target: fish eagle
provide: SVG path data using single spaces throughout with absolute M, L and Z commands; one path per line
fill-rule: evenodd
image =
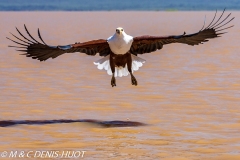
M 205 26 L 205 20 L 203 27 L 197 32 L 192 34 L 188 34 L 184 33 L 180 35 L 162 36 L 151 36 L 147 35 L 135 37 L 129 35 L 120 27 L 116 28 L 115 32 L 112 36 L 107 39 L 103 39 L 93 40 L 87 42 L 64 45 L 52 46 L 45 43 L 41 36 L 39 29 L 38 30 L 38 35 L 41 42 L 35 39 L 29 32 L 25 24 L 24 25 L 26 33 L 30 37 L 27 37 L 23 34 L 16 28 L 17 31 L 21 37 L 20 38 L 11 33 L 17 40 L 14 40 L 7 37 L 6 38 L 21 46 L 14 46 L 10 45 L 9 47 L 15 47 L 19 51 L 25 52 L 22 54 L 41 61 L 44 61 L 50 58 L 55 58 L 65 53 L 69 53 L 78 52 L 93 56 L 99 53 L 103 58 L 93 63 L 99 68 L 97 69 L 105 69 L 109 75 L 112 75 L 111 84 L 112 87 L 116 86 L 116 81 L 115 77 L 119 77 L 126 76 L 130 74 L 131 78 L 131 84 L 137 86 L 138 83 L 136 79 L 133 74 L 133 72 L 138 70 L 143 64 L 146 61 L 137 55 L 153 52 L 162 49 L 163 45 L 173 43 L 180 43 L 187 44 L 192 46 L 200 44 L 207 41 L 212 38 L 220 37 L 220 35 L 226 33 L 225 30 L 234 26 L 225 26 L 235 18 L 230 18 L 231 13 L 224 17 L 225 8 L 221 15 L 216 19 L 217 11 L 215 13 L 214 17 L 209 25 Z

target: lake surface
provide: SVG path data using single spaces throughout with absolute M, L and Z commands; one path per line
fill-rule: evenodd
M 229 10 L 240 10 L 240 0 L 219 0 L 215 1 L 203 0 L 167 0 L 169 1 L 163 0 L 140 0 L 142 1 L 136 0 L 123 0 L 119 1 L 109 0 L 73 0 L 69 1 L 61 0 L 33 0 L 35 1 L 29 0 L 16 0 L 12 1 L 6 0 L 0 0 L 0 11 L 114 11 L 112 10 L 122 11 L 174 11 L 178 10 L 193 11 L 209 10 L 213 11 L 217 9 L 222 11 L 225 7 Z
M 111 77 L 104 71 L 98 70 L 93 62 L 100 59 L 99 55 L 94 57 L 79 53 L 61 55 L 60 57 L 42 62 L 20 55 L 15 49 L 7 47 L 14 44 L 4 37 L 12 37 L 9 32 L 16 34 L 15 25 L 24 33 L 23 24 L 26 24 L 33 36 L 37 38 L 37 27 L 41 30 L 42 36 L 46 43 L 54 45 L 88 41 L 94 39 L 107 38 L 113 34 L 117 26 L 122 26 L 129 35 L 136 36 L 145 34 L 154 35 L 170 35 L 195 32 L 202 28 L 205 14 L 207 18 L 207 22 L 211 22 L 214 12 L 0 12 L 1 23 L 0 28 L 0 86 L 0 121 L 12 120 L 16 122 L 23 121 L 25 124 L 0 127 L 0 154 L 4 151 L 9 152 L 13 150 L 22 151 L 54 150 L 61 151 L 86 151 L 83 159 L 133 159 L 190 160 L 194 159 L 233 160 L 240 159 L 240 55 L 239 43 L 240 25 L 240 12 L 236 11 L 232 13 L 236 18 L 233 22 L 234 28 L 229 29 L 227 33 L 220 38 L 211 40 L 205 44 L 194 47 L 182 44 L 173 44 L 164 46 L 162 50 L 140 56 L 147 61 L 140 70 L 134 73 L 140 85 L 136 86 L 131 85 L 130 77 L 117 78 L 117 87 L 112 88 L 110 84 Z M 113 121 L 117 120 L 125 122 L 132 121 L 147 124 L 143 126 L 121 127 L 107 127 L 99 124 L 82 122 L 46 124 L 39 125 L 33 124 L 25 120 L 30 120 L 35 122 L 57 120 L 82 120 L 89 119 L 99 121 Z

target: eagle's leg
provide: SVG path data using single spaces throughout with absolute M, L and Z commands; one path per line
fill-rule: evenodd
M 132 85 L 138 86 L 137 85 L 137 81 L 135 77 L 133 76 L 132 71 L 132 60 L 131 53 L 127 53 L 128 57 L 127 58 L 127 64 L 128 70 L 131 76 Z
M 111 80 L 111 83 L 112 87 L 116 86 L 116 78 L 115 80 L 114 73 Z
M 112 77 L 111 82 L 112 87 L 116 86 L 116 80 L 114 74 L 115 76 L 115 65 L 114 61 L 115 57 L 112 56 L 114 55 L 110 55 L 110 65 L 112 73 Z

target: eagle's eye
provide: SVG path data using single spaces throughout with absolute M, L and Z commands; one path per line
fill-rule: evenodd
M 120 30 L 123 31 L 123 29 Z

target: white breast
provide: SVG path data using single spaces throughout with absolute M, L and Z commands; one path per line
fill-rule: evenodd
M 130 49 L 133 41 L 133 37 L 128 35 L 127 34 L 123 32 L 123 34 L 119 36 L 120 35 L 116 35 L 116 33 L 112 36 L 107 39 L 108 41 L 109 46 L 112 52 L 116 54 L 126 54 Z

